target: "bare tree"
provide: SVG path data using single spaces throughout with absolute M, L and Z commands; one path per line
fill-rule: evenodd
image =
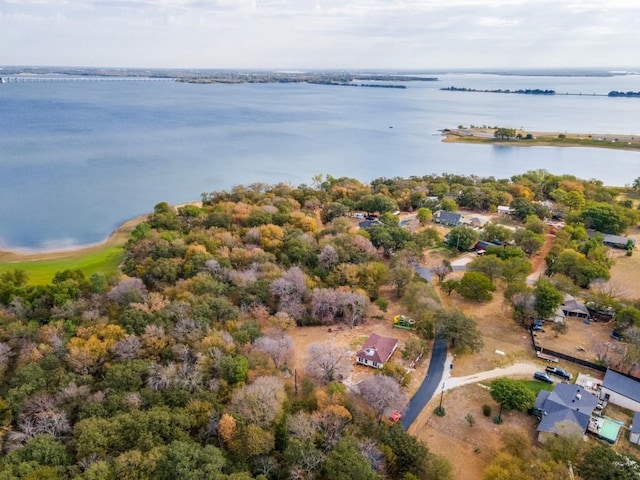
M 339 291 L 339 301 L 340 309 L 347 325 L 352 328 L 362 321 L 368 309 L 370 302 L 366 294 L 353 291 Z
M 346 408 L 341 405 L 330 405 L 322 410 L 314 413 L 312 417 L 317 430 L 320 436 L 320 443 L 325 452 L 329 451 L 337 444 L 341 437 L 343 431 L 352 420 L 352 415 Z
M 11 358 L 13 354 L 9 345 L 4 342 L 0 342 L 0 378 L 5 373 L 8 367 Z
M 376 472 L 381 473 L 385 471 L 386 467 L 386 462 L 384 453 L 380 449 L 375 441 L 369 438 L 366 438 L 359 441 L 358 446 L 361 454 L 370 462 L 371 466 Z
M 321 269 L 328 271 L 330 270 L 339 263 L 339 257 L 337 252 L 335 248 L 331 245 L 325 245 L 320 251 L 318 255 L 318 263 Z
M 312 291 L 311 308 L 311 314 L 315 319 L 319 320 L 323 323 L 331 323 L 334 321 L 339 309 L 338 300 L 338 293 L 332 289 L 317 288 Z
M 453 270 L 451 263 L 444 258 L 440 264 L 436 264 L 430 267 L 429 271 L 438 278 L 438 283 L 442 283 L 448 274 L 449 275 Z
M 243 419 L 249 424 L 254 424 L 262 428 L 269 426 L 280 414 L 282 410 L 282 405 L 286 397 L 284 387 L 284 383 L 280 378 L 273 376 L 264 376 L 258 378 L 251 384 L 241 389 L 235 391 L 232 396 L 229 405 L 230 412 L 234 417 Z
M 602 342 L 594 338 L 592 342 L 593 351 L 595 352 L 597 362 L 607 366 L 611 362 L 611 357 L 609 353 L 611 346 L 610 342 Z
M 312 441 L 316 436 L 318 432 L 315 424 L 310 414 L 303 411 L 299 411 L 287 418 L 287 427 L 291 435 L 305 441 Z
M 111 347 L 111 351 L 115 357 L 121 360 L 125 360 L 138 358 L 139 353 L 142 345 L 140 340 L 137 336 L 133 335 L 124 335 L 126 336 Z
M 148 297 L 148 292 L 142 280 L 134 277 L 128 277 L 123 279 L 107 293 L 107 297 L 111 300 L 119 304 L 124 305 L 134 302 L 146 301 Z
M 408 402 L 407 395 L 402 389 L 399 383 L 394 379 L 385 375 L 375 375 L 360 382 L 358 386 L 362 397 L 365 401 L 375 412 L 379 422 L 386 411 L 402 411 Z
M 272 329 L 264 336 L 260 337 L 254 341 L 254 346 L 255 348 L 268 354 L 274 362 L 274 366 L 278 369 L 287 365 L 293 354 L 293 339 L 280 330 Z
M 623 364 L 629 374 L 633 371 L 636 366 L 640 365 L 640 328 L 635 327 L 631 327 L 624 333 L 625 340 L 628 342 L 625 348 L 623 359 Z
M 307 374 L 323 382 L 329 382 L 342 379 L 350 373 L 352 366 L 351 353 L 348 348 L 336 345 L 332 342 L 310 344 L 308 348 L 309 358 L 307 361 L 306 368 Z
M 304 273 L 299 267 L 295 266 L 289 269 L 284 276 L 272 282 L 270 288 L 272 294 L 279 299 L 278 310 L 285 312 L 296 320 L 300 320 L 304 314 L 306 310 L 304 303 L 304 298 L 307 292 L 307 288 Z

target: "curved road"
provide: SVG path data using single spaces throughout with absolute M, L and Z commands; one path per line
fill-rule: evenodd
M 402 425 L 405 430 L 412 424 L 430 400 L 438 387 L 440 386 L 444 371 L 447 352 L 446 342 L 440 339 L 436 339 L 434 343 L 433 352 L 426 376 L 418 390 L 410 401 L 408 407 L 401 420 Z

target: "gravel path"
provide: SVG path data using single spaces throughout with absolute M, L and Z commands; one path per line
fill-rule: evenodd
M 468 376 L 460 377 L 451 376 L 452 372 L 450 368 L 445 368 L 445 372 L 442 379 L 443 383 L 443 389 L 447 391 L 465 385 L 476 383 L 505 376 L 531 376 L 537 371 L 544 370 L 540 365 L 532 363 L 517 363 L 507 367 L 499 368 L 473 374 Z M 448 354 L 447 361 L 447 365 L 452 365 L 453 357 Z

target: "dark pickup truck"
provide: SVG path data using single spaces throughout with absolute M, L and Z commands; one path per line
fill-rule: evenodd
M 549 366 L 545 367 L 545 372 L 553 374 L 562 378 L 566 380 L 570 380 L 572 378 L 572 374 L 569 372 L 561 368 Z

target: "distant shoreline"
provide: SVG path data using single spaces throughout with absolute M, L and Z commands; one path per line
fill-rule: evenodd
M 440 131 L 444 137 L 443 142 L 448 143 L 465 143 L 488 144 L 499 146 L 533 147 L 540 146 L 602 148 L 632 151 L 640 151 L 640 134 L 634 135 L 622 134 L 577 133 L 529 131 L 514 129 L 517 137 L 506 139 L 500 139 L 493 136 L 496 128 L 480 127 L 470 127 L 468 128 L 444 129 Z
M 100 242 L 89 244 L 79 245 L 67 248 L 47 250 L 32 249 L 23 249 L 17 248 L 4 250 L 0 249 L 0 263 L 18 263 L 22 262 L 54 260 L 66 258 L 82 254 L 94 252 L 114 246 L 124 245 L 128 239 L 131 232 L 141 223 L 148 220 L 150 214 L 144 214 L 125 221 L 113 230 L 106 239 Z M 172 206 L 176 209 L 188 205 L 202 206 L 201 201 L 195 201 Z

